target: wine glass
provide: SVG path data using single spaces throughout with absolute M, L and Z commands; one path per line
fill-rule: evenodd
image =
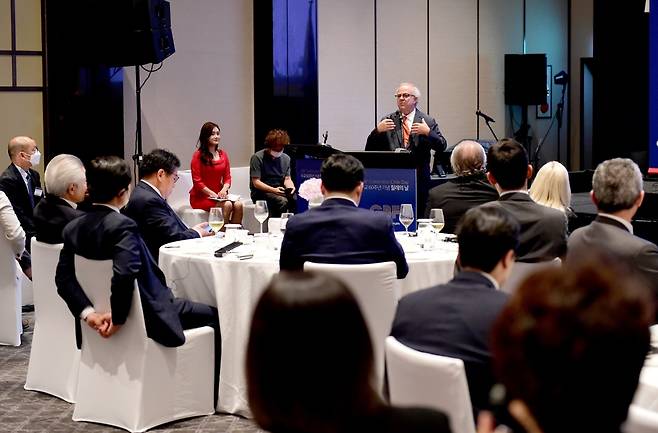
M 209 214 L 208 223 L 209 225 L 215 233 L 219 233 L 222 228 L 224 224 L 224 220 L 223 209 L 220 207 L 214 207 L 209 209 Z
M 280 221 L 280 231 L 281 233 L 285 233 L 286 228 L 287 224 L 289 218 L 295 214 L 291 213 L 289 213 L 285 212 L 281 214 Z
M 265 200 L 258 200 L 255 202 L 254 215 L 255 217 L 260 224 L 260 233 L 263 234 L 263 222 L 268 218 L 269 214 L 267 203 Z
M 442 209 L 435 209 L 430 209 L 430 217 L 432 228 L 438 233 L 443 229 L 445 224 L 444 215 Z
M 405 232 L 408 237 L 408 228 L 412 223 L 414 219 L 414 215 L 413 208 L 411 204 L 401 204 L 399 218 L 400 223 L 405 227 Z

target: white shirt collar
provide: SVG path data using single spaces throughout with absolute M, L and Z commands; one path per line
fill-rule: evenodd
M 510 190 L 504 191 L 499 194 L 500 197 L 514 193 L 522 193 L 528 195 L 529 195 L 527 189 L 520 189 L 516 190 Z
M 611 214 L 600 212 L 599 211 L 598 215 L 603 216 L 607 218 L 609 218 L 621 223 L 622 224 L 628 229 L 631 234 L 634 234 L 633 228 L 631 224 L 626 220 L 617 216 Z
M 23 180 L 27 183 L 28 172 L 19 166 L 14 163 L 12 164 L 16 167 L 23 178 Z
M 494 286 L 496 290 L 500 290 L 500 286 L 496 279 L 490 274 L 486 272 L 482 271 L 476 271 L 480 274 L 489 280 Z
M 358 208 L 358 204 L 349 196 L 345 194 L 339 193 L 331 193 L 326 195 L 325 194 L 324 200 L 335 199 L 343 199 L 348 200 L 353 203 Z
M 147 181 L 143 179 L 139 180 L 152 188 L 161 198 L 164 198 L 158 188 L 153 185 Z
M 406 115 L 407 122 L 412 122 L 413 124 L 413 120 L 415 117 L 416 112 L 416 108 L 414 108 L 410 113 Z M 401 117 L 402 117 L 406 116 L 404 114 L 400 112 Z
M 59 197 L 63 200 L 69 204 L 72 208 L 77 209 L 77 203 L 74 202 L 63 197 Z
M 97 205 L 104 206 L 110 208 L 110 209 L 116 211 L 114 212 L 120 213 L 120 209 L 118 207 L 105 203 L 92 203 L 93 205 Z

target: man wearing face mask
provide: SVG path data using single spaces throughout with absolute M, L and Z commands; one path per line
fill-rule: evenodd
M 26 235 L 25 247 L 28 253 L 30 249 L 31 239 L 36 233 L 33 217 L 33 210 L 43 194 L 41 186 L 39 173 L 32 169 L 39 164 L 41 155 L 34 140 L 26 136 L 19 136 L 11 139 L 8 144 L 8 153 L 11 163 L 0 177 L 0 190 L 6 194 Z M 31 260 L 28 254 L 24 254 L 19 261 L 25 273 L 30 277 Z
M 252 201 L 261 200 L 267 200 L 270 217 L 280 217 L 281 213 L 288 212 L 296 212 L 295 187 L 291 179 L 290 168 L 290 157 L 283 153 L 284 146 L 290 143 L 290 139 L 286 131 L 275 129 L 268 132 L 265 139 L 265 148 L 252 155 L 250 162 L 250 185 Z

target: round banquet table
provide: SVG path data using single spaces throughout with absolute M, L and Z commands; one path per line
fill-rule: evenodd
M 165 275 L 168 285 L 177 296 L 218 307 L 222 337 L 222 356 L 217 411 L 251 417 L 247 401 L 246 382 L 244 364 L 252 312 L 264 288 L 279 270 L 279 248 L 281 240 L 279 236 L 261 239 L 257 243 L 245 244 L 223 258 L 214 257 L 214 251 L 228 243 L 223 238 L 209 237 L 175 242 L 161 246 L 159 253 L 159 265 Z M 410 270 L 405 279 L 399 281 L 398 296 L 448 281 L 452 278 L 457 251 L 457 243 L 437 241 L 433 250 L 424 250 L 418 246 L 416 239 L 399 236 Z M 254 257 L 241 260 L 236 253 L 252 253 Z

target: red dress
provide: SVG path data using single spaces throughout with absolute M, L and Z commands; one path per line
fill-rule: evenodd
M 202 190 L 206 187 L 217 193 L 220 191 L 224 184 L 231 184 L 230 164 L 227 153 L 222 150 L 217 160 L 213 160 L 211 165 L 204 164 L 201 160 L 201 152 L 196 149 L 191 161 L 191 171 L 193 186 L 190 192 L 190 204 L 193 209 L 202 209 L 207 211 L 212 207 L 218 206 L 218 202 L 210 199 Z

